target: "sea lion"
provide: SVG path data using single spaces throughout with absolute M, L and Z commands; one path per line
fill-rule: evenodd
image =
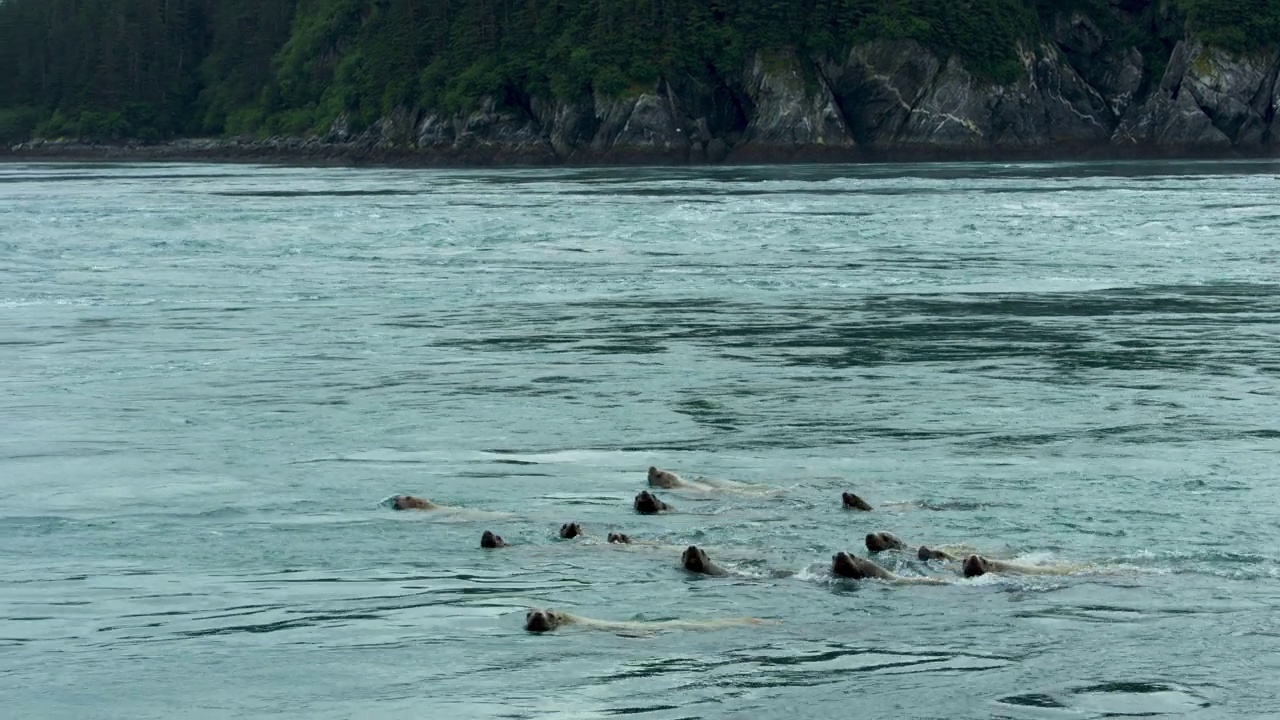
M 874 509 L 868 503 L 856 494 L 849 492 L 842 493 L 842 505 L 844 509 L 848 509 L 864 511 L 871 511 Z
M 721 577 L 730 574 L 714 563 L 702 549 L 690 544 L 683 552 L 681 556 L 681 562 L 684 568 L 691 572 Z
M 768 624 L 764 620 L 749 617 L 724 619 L 700 620 L 639 621 L 623 622 L 602 620 L 573 614 L 558 610 L 531 608 L 527 611 L 524 626 L 527 632 L 547 633 L 571 624 L 587 628 L 612 631 L 628 636 L 648 635 L 660 630 L 677 629 L 699 630 L 744 625 L 759 625 Z
M 918 548 L 917 555 L 918 559 L 922 561 L 936 560 L 939 561 L 955 561 L 959 559 L 943 550 L 930 548 L 923 545 Z
M 635 497 L 633 505 L 637 512 L 643 514 L 655 514 L 661 512 L 675 510 L 672 506 L 660 500 L 655 496 L 647 491 L 642 491 Z
M 616 532 L 610 532 L 607 537 L 607 542 L 617 544 L 631 544 L 632 540 L 628 535 Z
M 835 554 L 832 559 L 832 573 L 842 577 L 854 579 L 868 579 L 895 580 L 896 576 L 883 568 L 867 560 L 842 551 Z
M 753 495 L 773 494 L 781 491 L 768 485 L 744 483 L 721 479 L 701 478 L 697 481 L 687 480 L 673 472 L 662 470 L 650 465 L 648 469 L 648 482 L 651 487 L 669 490 L 681 490 L 705 493 L 722 492 Z
M 526 613 L 525 626 L 526 631 L 540 633 L 553 631 L 560 627 L 573 621 L 573 616 L 553 610 L 547 609 L 530 608 Z
M 392 507 L 396 510 L 434 510 L 440 507 L 424 498 L 408 495 L 398 495 L 394 497 Z
M 907 545 L 891 533 L 882 531 L 867 534 L 865 540 L 866 547 L 870 553 L 878 553 L 887 550 L 905 550 Z
M 648 469 L 648 482 L 650 486 L 658 488 L 669 489 L 685 486 L 686 484 L 679 476 L 674 473 L 651 466 Z
M 839 552 L 832 557 L 832 573 L 841 577 L 858 580 L 869 579 L 876 579 L 899 584 L 950 584 L 947 580 L 931 577 L 905 577 L 896 575 L 868 560 L 850 554 L 846 552 Z
M 976 554 L 972 554 L 967 556 L 963 562 L 963 573 L 966 578 L 981 576 L 988 573 L 1000 573 L 1042 575 L 1062 575 L 1072 573 L 1074 568 L 1060 567 L 1034 566 L 995 560 Z
M 508 547 L 508 543 L 500 536 L 490 531 L 486 530 L 483 534 L 480 543 L 482 548 L 486 548 L 490 549 Z
M 578 537 L 583 534 L 582 526 L 575 522 L 570 522 L 562 525 L 559 531 L 559 537 L 563 539 L 572 539 Z

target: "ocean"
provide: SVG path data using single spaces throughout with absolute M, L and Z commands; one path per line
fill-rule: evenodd
M 842 718 L 1274 717 L 1280 665 L 1280 483 L 1280 161 L 468 170 L 316 168 L 202 164 L 2 164 L 0 172 L 0 692 L 11 718 Z M 889 551 L 873 558 L 895 574 L 949 579 L 941 586 L 843 580 L 829 572 L 836 551 L 869 557 L 862 538 L 874 532 L 1064 572 L 962 577 L 956 566 Z M 579 624 L 541 635 L 523 630 L 529 606 L 614 622 L 759 618 L 762 624 L 626 632 Z M 631 509 L 651 465 L 715 484 L 711 491 L 656 490 L 677 512 L 648 517 Z M 698 577 L 679 567 L 680 550 L 694 543 L 731 573 Z M 395 512 L 388 499 L 400 493 L 426 497 L 447 510 Z M 841 492 L 859 493 L 875 510 L 843 511 Z M 480 549 L 482 531 L 502 534 L 510 548 Z M 564 522 L 580 522 L 584 537 L 559 539 Z M 611 530 L 647 543 L 607 544 Z

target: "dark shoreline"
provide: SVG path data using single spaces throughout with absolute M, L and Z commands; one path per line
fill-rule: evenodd
M 718 163 L 692 158 L 680 152 L 643 152 L 562 158 L 544 153 L 531 153 L 498 145 L 472 149 L 441 151 L 318 142 L 298 139 L 255 141 L 201 139 L 145 144 L 99 144 L 68 142 L 26 144 L 0 149 L 0 163 L 53 162 L 263 164 L 306 167 L 369 167 L 442 169 L 561 168 L 690 167 L 719 167 L 820 164 L 883 164 L 991 162 L 1228 161 L 1280 159 L 1280 146 L 1245 149 L 1214 147 L 1178 147 L 1139 145 L 1063 145 L 1024 149 L 988 148 L 907 147 L 888 149 L 841 148 L 806 146 L 793 149 L 744 147 Z

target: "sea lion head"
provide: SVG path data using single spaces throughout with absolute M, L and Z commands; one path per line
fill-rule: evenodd
M 426 510 L 436 507 L 429 501 L 425 499 L 409 495 L 399 495 L 394 497 L 393 506 L 394 510 L 407 510 L 411 509 Z
M 615 532 L 610 532 L 607 537 L 608 543 L 629 544 L 632 542 L 630 537 L 626 534 Z
M 922 561 L 927 561 L 932 560 L 943 561 L 948 559 L 947 554 L 942 551 L 929 548 L 923 545 L 918 548 L 917 555 L 918 559 Z
M 540 633 L 553 631 L 559 627 L 563 620 L 559 613 L 553 610 L 534 608 L 530 608 L 527 612 L 525 622 L 525 629 L 530 632 L 536 632 Z
M 871 511 L 873 508 L 864 500 L 856 494 L 849 492 L 842 493 L 842 504 L 845 509 L 854 509 L 864 511 Z
M 570 522 L 562 525 L 559 531 L 560 538 L 565 539 L 573 539 L 583 534 L 581 526 L 575 522 Z
M 675 488 L 678 484 L 678 480 L 675 474 L 661 470 L 651 465 L 648 469 L 648 482 L 650 486 L 668 489 Z
M 486 530 L 483 534 L 480 543 L 482 548 L 500 548 L 509 546 L 501 536 L 497 535 L 490 531 Z
M 857 579 L 865 579 L 871 576 L 861 565 L 865 561 L 860 558 L 856 558 L 847 552 L 842 551 L 835 554 L 832 559 L 832 570 L 833 574 L 846 578 Z
M 963 562 L 963 573 L 966 578 L 981 576 L 991 571 L 989 563 L 983 556 L 972 554 L 965 558 Z
M 709 573 L 712 565 L 709 556 L 700 548 L 694 545 L 690 545 L 682 553 L 681 560 L 683 567 L 687 570 L 697 573 Z
M 866 535 L 865 542 L 867 548 L 869 552 L 874 553 L 892 549 L 899 550 L 905 549 L 905 544 L 891 533 L 885 532 L 875 532 Z
M 671 506 L 660 500 L 655 496 L 647 491 L 641 491 L 635 498 L 634 503 L 634 507 L 636 511 L 642 514 L 655 514 L 659 512 L 670 510 Z

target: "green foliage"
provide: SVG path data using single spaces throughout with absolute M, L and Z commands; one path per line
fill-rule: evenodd
M 23 141 L 31 137 L 33 131 L 41 121 L 45 115 L 44 111 L 38 107 L 26 106 L 16 106 L 5 108 L 0 108 L 0 143 L 11 144 Z
M 1248 53 L 1280 44 L 1280 0 L 1176 0 L 1176 4 L 1186 15 L 1188 28 L 1208 43 L 1236 53 Z
M 1110 0 L 93 0 L 0 0 L 0 141 L 12 142 L 34 134 L 92 139 L 160 139 L 182 134 L 303 134 L 323 131 L 341 115 L 358 131 L 400 107 L 426 111 L 467 112 L 487 98 L 510 107 L 529 109 L 534 98 L 586 99 L 592 95 L 617 96 L 654 87 L 661 79 L 740 93 L 747 64 L 759 53 L 769 62 L 790 63 L 789 57 L 842 56 L 856 43 L 878 38 L 915 40 L 944 57 L 958 57 L 977 78 L 1006 83 L 1022 75 L 1019 43 L 1033 48 L 1058 13 L 1079 11 L 1090 16 L 1115 44 L 1139 47 L 1157 78 L 1172 46 L 1189 29 L 1213 44 L 1238 52 L 1252 52 L 1280 41 L 1280 0 L 1165 0 L 1148 4 L 1137 21 L 1116 13 Z M 813 68 L 801 62 L 808 82 Z

